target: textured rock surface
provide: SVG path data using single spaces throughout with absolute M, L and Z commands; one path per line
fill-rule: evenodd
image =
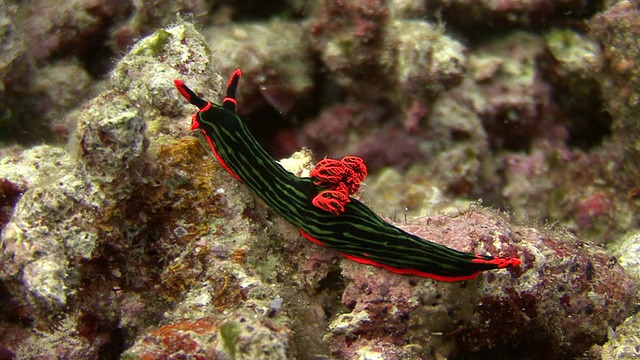
M 287 114 L 296 102 L 309 95 L 313 87 L 312 78 L 313 67 L 309 52 L 309 47 L 305 34 L 303 25 L 297 22 L 288 22 L 276 20 L 263 24 L 233 25 L 222 28 L 211 28 L 206 33 L 208 43 L 216 49 L 215 54 L 219 61 L 219 71 L 223 74 L 231 74 L 238 66 L 243 70 L 243 86 L 239 88 L 239 96 L 247 101 L 247 108 L 239 109 L 244 115 L 269 104 L 281 114 Z
M 591 14 L 601 6 L 602 1 L 587 2 L 568 0 L 504 0 L 500 1 L 484 0 L 435 0 L 429 2 L 431 6 L 431 13 L 440 12 L 446 21 L 454 21 L 456 25 L 472 33 L 475 29 L 494 28 L 502 29 L 516 27 L 540 27 L 552 22 L 562 23 Z
M 0 222 L 2 229 L 0 263 L 0 358 L 297 358 L 535 358 L 542 350 L 556 358 L 634 356 L 634 317 L 618 327 L 632 312 L 637 294 L 638 169 L 635 29 L 639 21 L 637 5 L 631 1 L 591 2 L 502 1 L 498 6 L 487 1 L 323 1 L 308 6 L 295 1 L 270 4 L 190 1 L 131 4 L 33 2 L 1 4 L 0 121 L 6 125 L 0 155 Z M 239 106 L 254 133 L 276 153 L 288 154 L 306 144 L 320 157 L 363 156 L 372 173 L 359 197 L 406 230 L 462 250 L 522 258 L 520 269 L 487 272 L 472 281 L 450 284 L 399 275 L 342 259 L 338 253 L 312 244 L 221 169 L 202 140 L 187 134 L 193 108 L 180 98 L 171 82 L 178 76 L 205 99 L 220 102 L 223 79 L 237 66 L 244 67 Z M 299 175 L 314 165 L 308 150 L 284 162 Z M 15 145 L 57 138 L 70 144 L 44 144 L 28 148 Z M 198 26 L 182 22 L 174 13 L 190 11 Z M 480 204 L 508 208 L 519 221 Z M 526 31 L 543 23 L 554 30 Z M 555 227 L 528 221 L 540 217 Z M 99 81 L 110 68 L 110 81 Z M 589 23 L 589 33 L 575 19 Z M 604 249 L 589 242 L 607 243 Z
M 640 343 L 638 336 L 638 329 L 640 329 L 638 322 L 638 316 L 633 315 L 629 318 L 611 333 L 609 341 L 602 346 L 602 349 L 595 353 L 604 360 L 615 359 L 626 360 L 629 359 L 637 359 L 640 355 L 639 347 Z
M 521 254 L 524 263 L 520 270 L 484 273 L 478 280 L 462 284 L 452 284 L 388 275 L 382 270 L 369 268 L 346 262 L 342 263 L 344 276 L 349 280 L 341 299 L 344 306 L 351 311 L 338 316 L 330 325 L 333 355 L 342 358 L 356 358 L 373 342 L 392 358 L 431 356 L 466 358 L 471 356 L 492 357 L 507 353 L 525 355 L 528 349 L 536 349 L 554 357 L 571 357 L 586 351 L 593 343 L 606 341 L 608 327 L 621 321 L 629 315 L 633 297 L 633 284 L 621 268 L 603 249 L 584 244 L 570 234 L 549 230 L 540 230 L 511 224 L 500 214 L 483 210 L 470 210 L 455 217 L 433 216 L 416 223 L 401 226 L 406 230 L 462 250 L 482 253 Z M 412 339 L 413 348 L 405 349 L 405 339 Z

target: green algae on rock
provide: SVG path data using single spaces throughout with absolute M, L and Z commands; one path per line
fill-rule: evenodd
M 179 25 L 165 29 L 161 29 L 138 42 L 132 49 L 115 67 L 111 75 L 111 81 L 115 90 L 126 93 L 127 97 L 144 109 L 148 135 L 162 139 L 168 134 L 173 138 L 186 134 L 185 130 L 178 127 L 173 117 L 179 114 L 183 114 L 186 109 L 169 91 L 165 84 L 171 84 L 174 78 L 183 73 L 184 77 L 202 88 L 205 93 L 213 95 L 222 85 L 222 78 L 213 71 L 214 64 L 211 50 L 204 40 L 203 36 L 198 32 L 192 24 L 180 20 Z
M 455 87 L 462 82 L 466 69 L 466 49 L 461 43 L 444 34 L 444 29 L 421 20 L 396 20 L 391 22 L 385 35 L 385 50 L 381 55 L 382 68 L 392 69 L 393 75 L 390 80 L 395 81 L 400 91 L 415 97 L 435 97 L 444 91 Z M 399 96 L 405 96 L 401 92 Z
M 13 215 L 2 234 L 3 264 L 0 276 L 15 307 L 28 314 L 25 318 L 52 338 L 59 335 L 55 330 L 62 321 L 83 330 L 76 333 L 77 341 L 68 341 L 64 347 L 48 350 L 77 353 L 97 353 L 118 336 L 114 331 L 120 315 L 128 313 L 119 308 L 120 302 L 133 296 L 128 291 L 133 288 L 148 294 L 142 302 L 148 305 L 161 300 L 151 289 L 149 274 L 162 272 L 162 264 L 152 244 L 158 243 L 153 225 L 163 220 L 176 220 L 158 236 L 171 244 L 175 228 L 188 228 L 183 218 L 168 218 L 170 192 L 156 193 L 165 189 L 162 181 L 153 178 L 162 170 L 151 163 L 153 157 L 146 152 L 150 141 L 145 137 L 148 122 L 163 116 L 157 106 L 163 107 L 157 92 L 140 89 L 154 89 L 147 81 L 155 78 L 143 75 L 137 78 L 143 85 L 130 79 L 122 80 L 116 71 L 113 76 L 116 90 L 109 88 L 73 116 L 78 123 L 71 150 L 42 145 L 28 150 L 18 150 L 3 159 L 0 170 L 4 177 L 27 183 L 27 189 L 16 205 Z M 180 39 L 174 36 L 165 43 L 166 50 L 175 52 L 174 57 L 182 57 Z M 183 24 L 164 32 L 183 34 L 193 26 Z M 18 353 L 38 341 L 33 335 L 26 338 Z M 82 338 L 99 336 L 106 341 L 97 343 L 83 342 Z M 146 56 L 143 65 L 153 66 L 154 56 Z M 206 201 L 216 207 L 215 197 L 207 192 Z M 166 71 L 177 73 L 185 68 L 166 66 Z M 150 321 L 149 311 L 143 311 L 138 318 Z M 125 69 L 122 61 L 118 71 L 133 71 L 136 67 Z M 154 149 L 162 148 L 153 137 Z M 173 171 L 161 175 L 177 176 Z M 139 326 L 141 320 L 129 323 Z

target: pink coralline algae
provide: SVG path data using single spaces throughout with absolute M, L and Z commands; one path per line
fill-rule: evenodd
M 554 85 L 558 103 L 552 103 L 547 116 L 561 109 L 551 126 L 533 140 L 529 154 L 509 154 L 505 156 L 506 161 L 505 172 L 507 181 L 502 191 L 518 215 L 528 214 L 558 221 L 585 240 L 600 243 L 610 243 L 636 227 L 634 219 L 638 208 L 638 162 L 640 158 L 637 145 L 638 133 L 638 95 L 640 91 L 638 80 L 640 71 L 637 63 L 629 59 L 638 59 L 637 34 L 640 13 L 635 2 L 620 1 L 606 9 L 589 20 L 590 36 L 596 43 L 572 32 L 553 32 L 546 35 L 548 54 L 539 58 L 546 66 L 548 76 Z M 515 163 L 508 159 L 518 159 Z
M 67 52 L 82 58 L 91 57 L 96 49 L 97 39 L 105 39 L 108 35 L 108 24 L 113 23 L 116 18 L 127 14 L 130 8 L 128 3 L 123 1 L 104 2 L 97 0 L 89 1 L 50 1 L 28 4 L 24 9 L 29 20 L 24 23 L 23 29 L 30 44 L 30 48 L 34 53 L 36 59 L 42 61 L 51 56 Z
M 332 0 L 322 0 L 310 30 L 315 48 L 320 54 L 325 64 L 331 71 L 357 77 L 365 76 L 367 69 L 375 68 L 384 46 L 383 38 L 385 26 L 390 14 L 389 6 L 385 1 L 377 0 L 369 0 L 357 2 L 348 2 Z
M 598 191 L 594 193 L 586 195 L 578 199 L 575 204 L 575 217 L 577 225 L 582 229 L 587 229 L 592 227 L 594 221 L 600 220 L 606 222 L 615 222 L 613 215 L 615 212 L 615 204 L 613 200 L 613 196 L 604 191 Z
M 242 114 L 248 114 L 269 105 L 283 116 L 293 111 L 299 101 L 309 95 L 313 88 L 313 66 L 312 59 L 309 55 L 309 44 L 306 38 L 305 29 L 300 23 L 274 20 L 266 23 L 232 24 L 228 26 L 212 28 L 204 32 L 208 42 L 214 46 L 219 57 L 219 72 L 230 73 L 237 68 L 243 68 L 243 85 L 238 90 L 238 96 L 247 104 L 237 110 Z
M 615 138 L 620 141 L 620 145 L 630 156 L 629 160 L 636 164 L 640 157 L 638 148 L 635 144 L 640 133 L 640 129 L 637 124 L 637 120 L 640 113 L 639 109 L 640 101 L 640 51 L 636 41 L 640 35 L 640 30 L 637 25 L 640 21 L 640 10 L 636 2 L 626 1 L 620 1 L 616 5 L 596 16 L 590 22 L 591 33 L 603 46 L 604 57 L 606 64 L 602 71 L 596 74 L 598 80 L 609 111 L 614 118 L 612 129 Z M 634 164 L 633 168 L 637 168 Z
M 0 179 L 0 232 L 2 231 L 9 220 L 12 214 L 13 208 L 24 191 L 20 189 L 17 185 L 10 181 L 5 179 Z
M 365 132 L 369 128 L 374 128 L 379 125 L 384 116 L 384 109 L 379 106 L 371 106 L 370 104 L 359 102 L 348 102 L 325 108 L 319 116 L 314 121 L 310 122 L 303 127 L 301 136 L 305 143 L 319 154 L 325 154 L 333 157 L 341 154 L 335 154 L 336 149 L 355 150 L 350 148 L 354 144 L 350 140 L 353 135 Z

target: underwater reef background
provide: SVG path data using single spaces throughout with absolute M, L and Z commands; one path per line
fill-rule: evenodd
M 4 0 L 0 10 L 0 359 L 575 359 L 637 359 L 640 355 L 638 304 L 640 273 L 640 50 L 640 1 L 522 0 L 292 0 L 256 1 Z M 265 148 L 295 174 L 306 174 L 320 158 L 356 155 L 364 158 L 370 174 L 357 197 L 395 225 L 430 240 L 464 251 L 521 258 L 520 268 L 485 272 L 472 281 L 444 283 L 358 264 L 307 240 L 231 176 L 216 161 L 201 135 L 188 131 L 195 108 L 184 101 L 172 84 L 179 77 L 205 99 L 221 103 L 224 82 L 237 66 L 243 69 L 237 110 Z

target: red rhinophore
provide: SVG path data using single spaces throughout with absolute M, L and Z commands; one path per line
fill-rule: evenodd
M 478 271 L 468 275 L 460 276 L 450 276 L 434 274 L 409 268 L 397 268 L 368 259 L 357 256 L 344 253 L 341 253 L 345 258 L 363 264 L 370 265 L 383 268 L 394 273 L 404 275 L 412 275 L 429 278 L 439 281 L 446 282 L 454 282 L 475 279 L 482 271 Z
M 239 68 L 237 68 L 232 74 L 229 78 L 227 86 L 228 89 L 232 84 L 235 79 L 241 77 L 242 73 L 241 69 Z
M 208 105 L 207 101 L 199 97 L 190 89 L 186 86 L 182 80 L 178 79 L 174 79 L 174 84 L 178 90 L 181 95 L 188 101 L 202 110 Z
M 190 94 L 186 91 L 186 87 L 184 83 L 181 79 L 174 79 L 174 84 L 178 90 L 181 95 L 188 101 L 191 103 L 191 98 Z
M 186 86 L 182 80 L 178 79 L 174 79 L 174 84 L 182 96 L 188 101 L 199 108 L 198 112 L 192 116 L 191 130 L 201 129 L 203 134 L 210 146 L 215 156 L 218 161 L 228 173 L 238 180 L 242 181 L 240 177 L 229 167 L 217 151 L 212 140 L 203 128 L 201 128 L 199 121 L 199 113 L 208 111 L 212 107 L 212 103 L 205 100 L 199 97 L 190 89 Z M 237 69 L 229 81 L 230 86 L 235 78 L 236 81 L 241 73 L 240 69 Z M 235 105 L 236 101 L 231 97 L 227 97 L 224 101 L 232 101 Z

